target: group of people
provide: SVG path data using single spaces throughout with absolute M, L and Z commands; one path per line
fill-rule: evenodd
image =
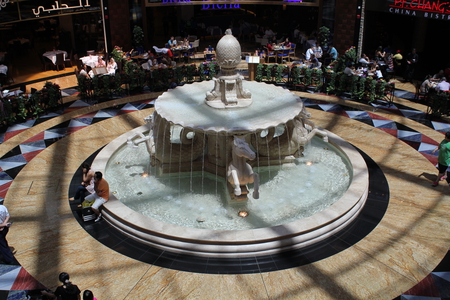
M 59 281 L 63 284 L 57 288 L 53 293 L 51 290 L 45 290 L 41 291 L 42 295 L 46 296 L 53 299 L 56 298 L 59 300 L 81 300 L 81 292 L 78 286 L 71 283 L 69 274 L 65 272 L 61 272 L 59 276 Z M 85 290 L 83 293 L 83 300 L 97 300 L 93 294 L 91 290 Z
M 113 57 L 111 57 L 107 65 L 106 63 L 101 56 L 98 56 L 98 60 L 95 64 L 95 68 L 106 68 L 107 72 L 106 74 L 110 75 L 114 75 L 115 74 L 118 67 Z M 92 78 L 96 75 L 91 67 L 91 66 L 84 64 L 79 72 L 79 74 L 88 78 Z
M 190 47 L 190 37 L 189 35 L 186 37 L 181 41 L 177 41 L 174 37 L 175 36 L 171 36 L 167 44 L 168 46 L 168 48 L 175 48 L 179 47 L 188 48 Z
M 99 171 L 95 171 L 91 168 L 89 164 L 83 162 L 82 169 L 82 182 L 77 188 L 75 195 L 68 200 L 73 201 L 78 200 L 82 203 L 78 206 L 81 207 L 84 201 L 88 203 L 93 202 L 91 206 L 92 210 L 96 215 L 95 223 L 102 219 L 102 215 L 100 211 L 100 207 L 109 200 L 109 185 L 107 181 L 103 178 L 103 174 Z
M 420 87 L 420 92 L 424 94 L 425 94 L 431 91 L 442 92 L 449 91 L 450 89 L 450 83 L 446 81 L 448 80 L 447 79 L 450 75 L 450 68 L 447 67 L 445 70 L 441 70 L 433 76 L 429 75 L 426 76 Z M 447 74 L 444 72 L 447 71 Z

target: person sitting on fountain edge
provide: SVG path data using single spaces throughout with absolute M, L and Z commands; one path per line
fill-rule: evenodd
M 102 173 L 97 171 L 94 176 L 94 193 L 89 195 L 85 197 L 85 201 L 89 202 L 95 200 L 95 201 L 91 208 L 97 216 L 95 222 L 101 221 L 102 215 L 99 210 L 100 206 L 101 206 L 109 200 L 109 186 L 108 182 L 104 179 L 103 180 L 103 175 Z

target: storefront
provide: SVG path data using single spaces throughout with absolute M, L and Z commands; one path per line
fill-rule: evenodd
M 78 51 L 84 51 L 88 49 L 96 49 L 104 44 L 102 9 L 102 0 L 61 0 L 57 1 L 45 0 L 31 0 L 9 1 L 2 0 L 0 15 L 0 24 L 1 42 L 0 47 L 7 50 L 11 50 L 12 41 L 19 39 L 33 45 L 37 41 L 66 50 L 70 50 L 74 48 Z
M 420 79 L 427 74 L 434 74 L 447 66 L 450 61 L 448 57 L 448 45 L 447 37 L 450 36 L 450 3 L 439 0 L 387 0 L 383 1 L 373 0 L 368 0 L 367 4 L 366 19 L 364 29 L 364 50 L 368 55 L 372 55 L 378 45 L 384 47 L 390 46 L 395 51 L 400 50 L 406 56 L 414 47 L 419 54 L 419 64 L 416 79 Z

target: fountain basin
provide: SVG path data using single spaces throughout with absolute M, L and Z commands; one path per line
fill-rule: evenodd
M 163 222 L 147 217 L 123 204 L 112 194 L 110 200 L 104 205 L 103 214 L 106 221 L 129 236 L 146 244 L 174 252 L 179 252 L 204 256 L 223 257 L 241 257 L 265 255 L 304 247 L 320 241 L 345 228 L 358 214 L 363 207 L 368 193 L 368 171 L 364 160 L 356 149 L 348 143 L 333 133 L 327 131 L 330 143 L 341 151 L 344 156 L 350 161 L 353 174 L 349 188 L 339 200 L 329 207 L 310 217 L 284 224 L 270 227 L 244 230 L 217 230 L 188 228 Z M 141 126 L 121 136 L 106 146 L 99 154 L 92 164 L 93 169 L 104 172 L 109 159 L 117 149 L 126 144 L 128 138 L 138 132 L 148 131 L 148 126 Z
M 220 135 L 234 135 L 244 133 L 255 132 L 286 123 L 290 120 L 294 119 L 304 108 L 303 102 L 298 96 L 286 89 L 264 83 L 249 81 L 243 82 L 243 86 L 252 92 L 253 103 L 247 108 L 223 109 L 212 109 L 205 103 L 205 91 L 212 89 L 212 84 L 209 80 L 185 85 L 162 94 L 155 102 L 155 109 L 161 117 L 171 124 L 175 124 L 194 131 L 200 131 L 207 134 Z

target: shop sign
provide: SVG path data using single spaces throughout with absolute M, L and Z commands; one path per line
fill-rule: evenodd
M 10 1 L 8 0 L 0 0 L 0 10 L 5 7 L 6 7 L 6 4 Z
M 54 0 L 55 4 L 50 6 L 52 7 L 50 8 L 46 8 L 43 6 L 38 6 L 37 9 L 32 9 L 33 13 L 36 17 L 39 17 L 41 13 L 46 12 L 48 13 L 56 11 L 74 10 L 80 8 L 88 8 L 90 7 L 89 0 L 85 0 L 85 4 L 83 4 L 83 0 L 79 0 L 79 5 L 73 6 L 69 6 L 66 4 L 59 4 L 59 2 Z
M 450 2 L 446 2 L 439 0 L 392 0 L 388 2 L 388 12 L 396 14 L 407 15 L 417 17 L 421 17 L 433 19 L 444 20 L 450 20 Z
M 202 7 L 203 10 L 207 10 L 222 9 L 227 9 L 240 8 L 240 4 L 232 3 L 231 2 L 231 1 L 222 0 L 223 4 L 203 4 Z M 204 0 L 203 1 L 207 2 L 210 0 Z M 237 1 L 232 1 L 235 2 Z M 231 3 L 226 3 L 229 2 Z

